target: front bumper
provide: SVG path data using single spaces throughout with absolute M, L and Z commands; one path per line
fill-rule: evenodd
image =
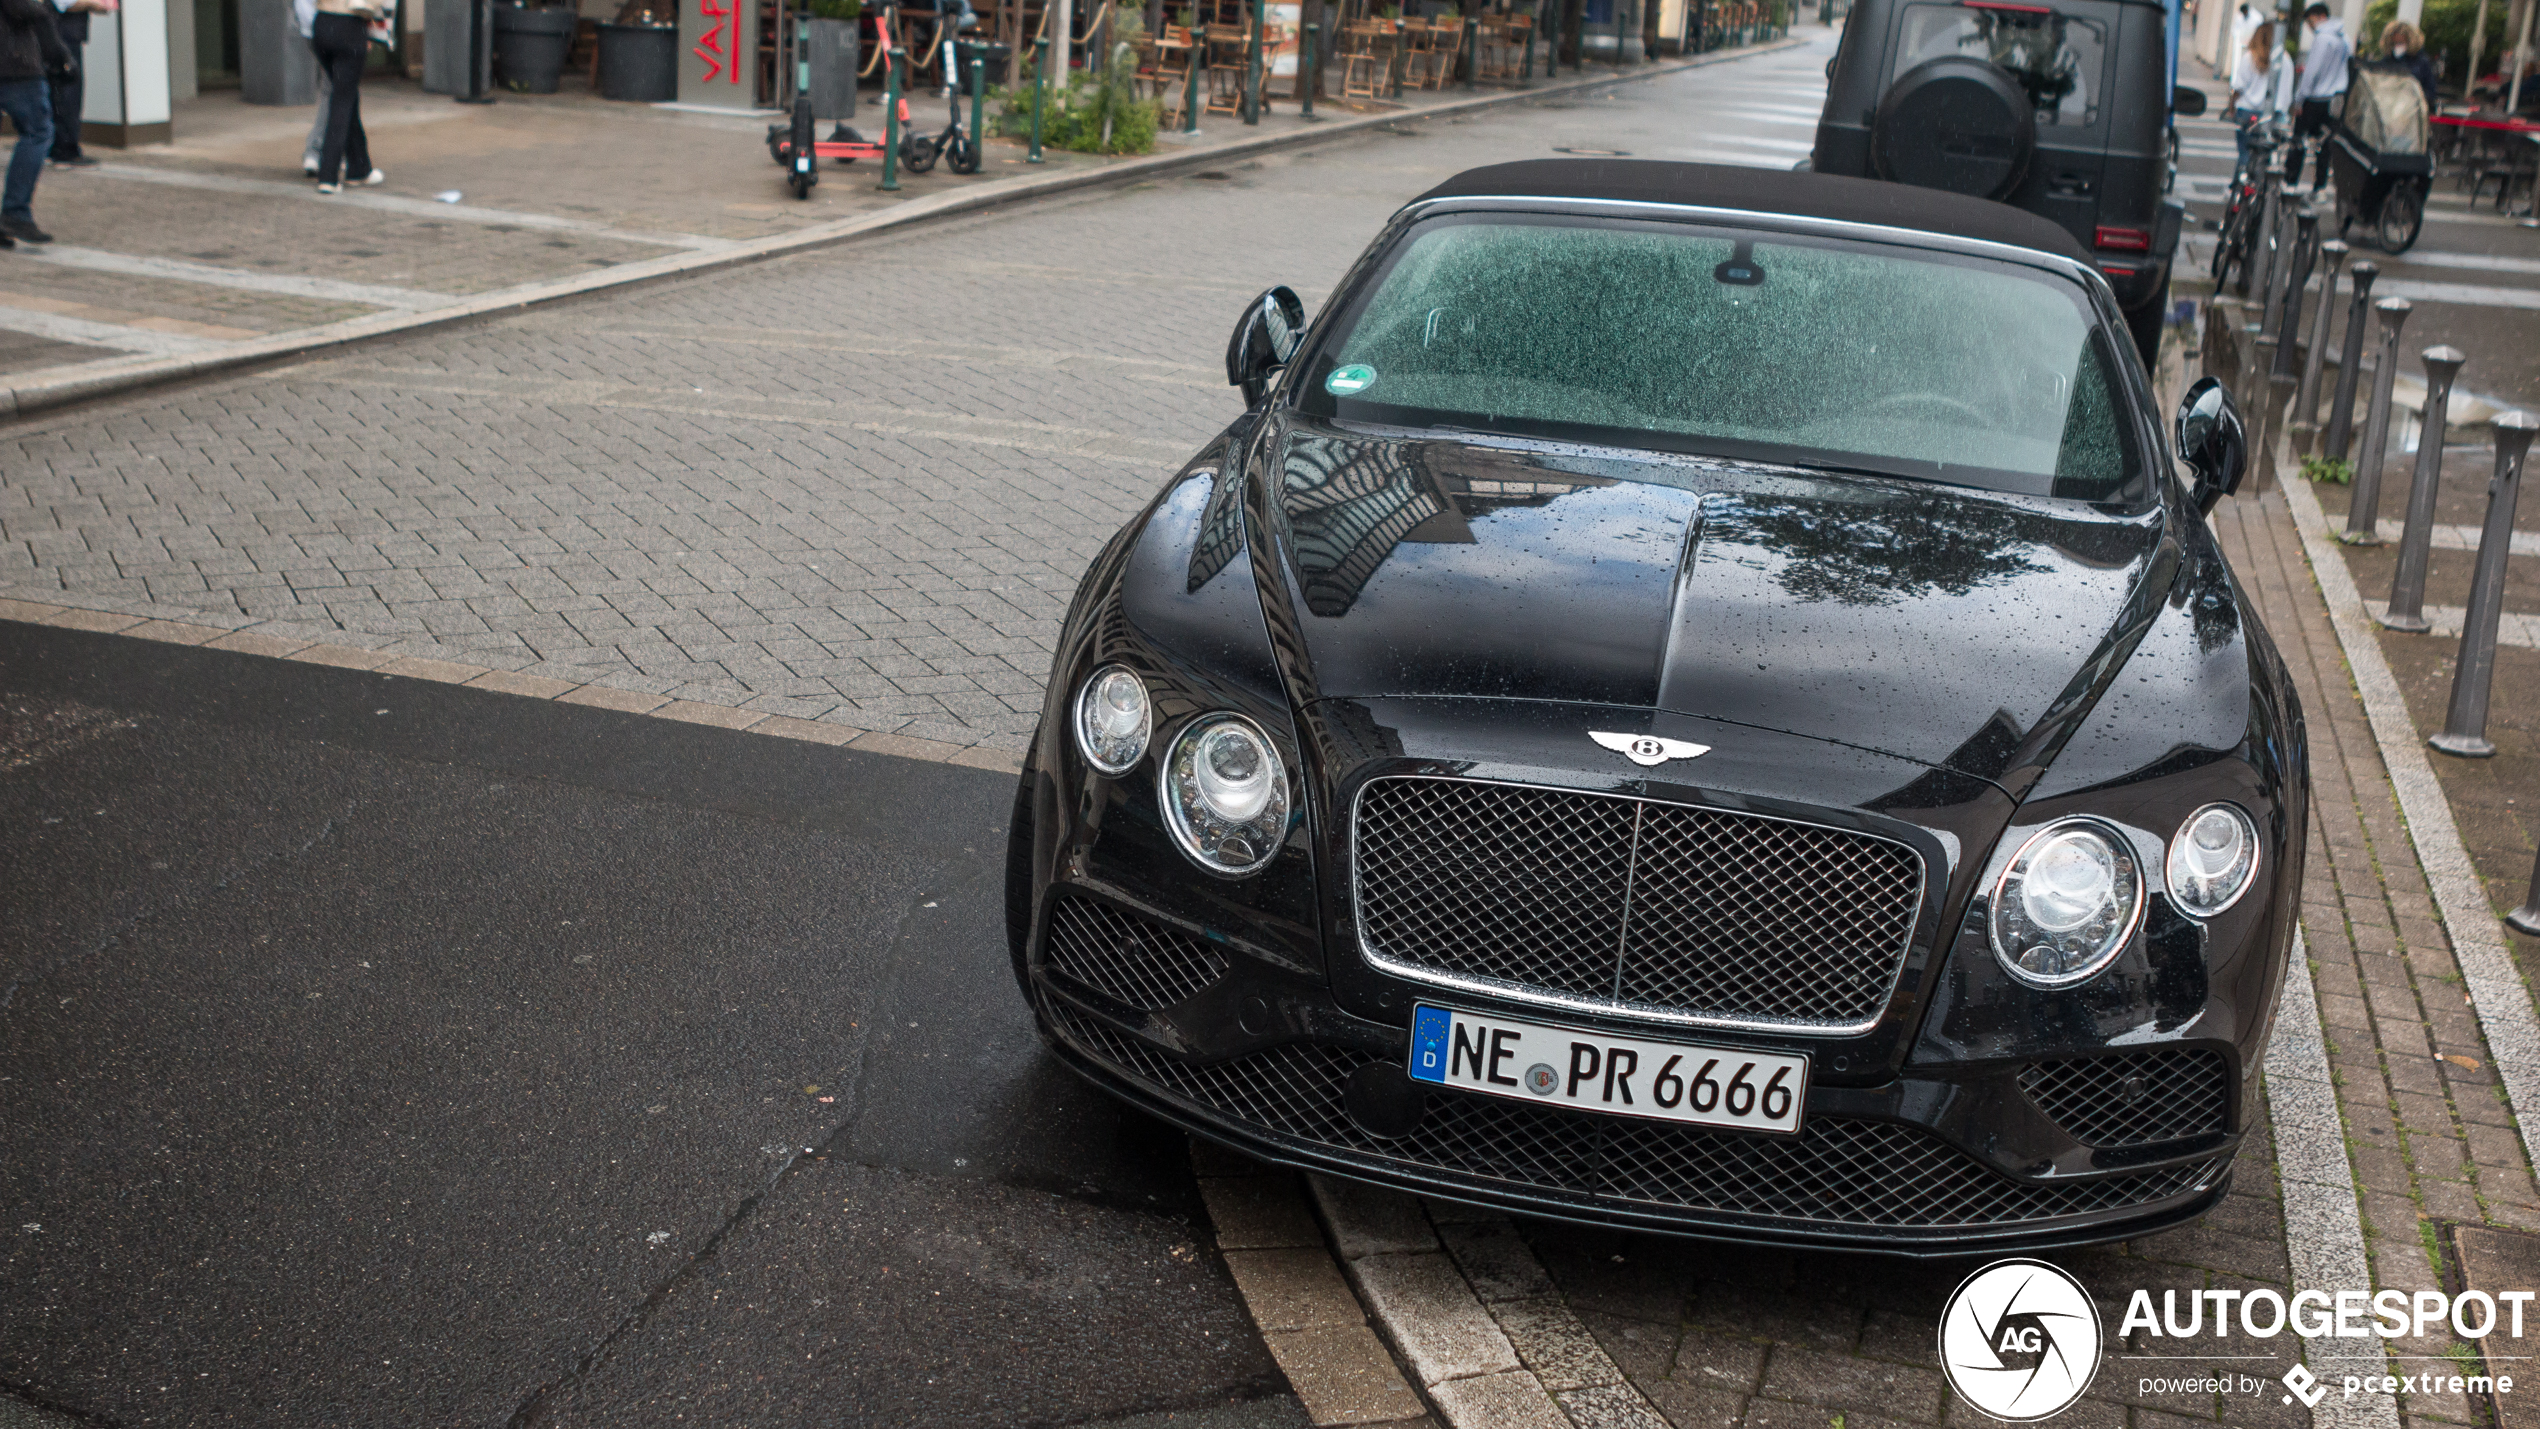
M 1108 896 L 1107 913 L 1149 931 L 1109 940 L 1095 973 L 1064 949 L 1053 968 L 1045 913 L 1027 968 L 1034 1011 L 1060 1059 L 1093 1082 L 1179 1127 L 1261 1159 L 1532 1215 L 1669 1233 L 1943 1257 L 2101 1242 L 2153 1233 L 2203 1216 L 2226 1194 L 2238 1136 L 2223 1130 L 2120 1152 L 2082 1152 L 2083 1173 L 2054 1174 L 2077 1158 L 2029 1156 L 2042 1138 L 2076 1146 L 2022 1091 L 2021 1065 L 1947 1068 L 1874 1086 L 1812 1086 L 1800 1136 L 1767 1137 L 1579 1112 L 1437 1088 L 1410 1091 L 1425 1107 L 1400 1135 L 1379 1135 L 1357 1111 L 1369 1090 L 1403 1096 L 1408 1030 L 1350 1016 L 1317 980 Z M 1124 968 L 1142 950 L 1177 962 L 1185 975 L 1166 994 Z M 2008 1151 L 2042 1174 L 2016 1175 L 1996 1163 Z M 2236 1127 L 2240 1119 L 2226 1099 L 2218 1117 Z

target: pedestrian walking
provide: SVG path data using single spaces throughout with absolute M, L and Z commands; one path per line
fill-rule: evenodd
M 2347 89 L 2352 46 L 2341 25 L 2322 0 L 2314 0 L 2303 12 L 2308 33 L 2295 92 L 2297 109 L 2293 133 L 2297 140 L 2327 133 L 2334 105 Z M 2287 188 L 2299 186 L 2303 153 L 2298 149 L 2289 160 Z M 2329 169 L 2323 155 L 2315 176 L 2314 193 L 2326 187 Z
M 319 173 L 331 101 L 332 86 L 326 66 L 321 62 L 316 69 L 317 108 L 304 145 L 303 174 L 314 179 Z M 293 12 L 298 31 L 304 42 L 310 43 L 314 53 L 314 27 L 317 10 L 316 0 L 293 0 Z
M 53 100 L 48 77 L 72 66 L 73 60 L 61 39 L 56 13 L 48 0 L 0 0 L 0 113 L 6 114 L 20 134 L 0 185 L 0 248 L 14 247 L 17 242 L 48 243 L 52 237 L 36 226 L 32 211 L 34 193 L 53 141 Z
M 2415 76 L 2425 95 L 2428 116 L 2438 114 L 2440 109 L 2436 67 L 2431 57 L 2425 54 L 2422 33 L 2404 20 L 2393 20 L 2383 30 L 2381 41 L 2386 60 Z
M 58 33 L 72 61 L 68 69 L 49 76 L 54 129 L 49 153 L 52 164 L 67 167 L 93 167 L 99 162 L 82 151 L 81 115 L 84 101 L 84 48 L 89 38 L 91 13 L 114 13 L 118 0 L 54 0 Z
M 2232 118 L 2239 157 L 2245 161 L 2250 147 L 2248 136 L 2258 123 L 2281 111 L 2282 97 L 2290 81 L 2290 66 L 2275 43 L 2273 22 L 2261 21 L 2254 26 L 2232 69 Z
M 381 0 L 317 0 L 311 42 L 329 84 L 325 138 L 320 157 L 318 193 L 337 194 L 345 182 L 374 185 L 385 182 L 385 173 L 372 166 L 359 111 L 360 86 L 371 40 L 371 26 L 382 12 Z

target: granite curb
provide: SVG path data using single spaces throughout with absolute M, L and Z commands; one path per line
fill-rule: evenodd
M 0 422 L 154 385 L 210 375 L 298 354 L 425 330 L 589 294 L 723 269 L 823 248 L 891 229 L 1082 189 L 1218 165 L 1225 161 L 1325 142 L 1333 137 L 1436 117 L 1466 114 L 1621 83 L 1634 83 L 1806 44 L 1805 36 L 1780 40 L 1403 110 L 1318 122 L 1314 128 L 1250 137 L 1208 147 L 1158 153 L 1103 167 L 999 180 L 909 201 L 890 209 L 723 247 L 624 264 L 567 279 L 500 290 L 425 311 L 388 311 L 185 356 L 148 357 L 30 371 L 0 385 Z

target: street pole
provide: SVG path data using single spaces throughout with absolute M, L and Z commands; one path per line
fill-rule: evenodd
M 885 53 L 886 96 L 886 129 L 883 175 L 879 189 L 888 192 L 898 190 L 897 166 L 902 128 L 900 112 L 904 71 L 909 59 L 905 47 L 895 44 Z
M 454 99 L 463 104 L 492 104 L 496 97 L 490 93 L 491 35 L 490 0 L 468 0 L 467 73 L 464 90 Z
M 2330 239 L 2320 246 L 2322 258 L 2319 267 L 2323 287 L 2312 337 L 2303 360 L 2301 381 L 2295 403 L 2296 418 L 2289 429 L 2295 441 L 2297 456 L 2313 456 L 2318 435 L 2317 416 L 2319 383 L 2334 313 L 2339 262 L 2349 250 L 2342 240 Z
M 1478 89 L 1479 18 L 1468 14 L 1464 17 L 1465 33 L 1465 71 L 1464 88 L 1469 91 Z
M 2327 455 L 2334 459 L 2345 460 L 2352 433 L 2352 410 L 2359 380 L 2366 316 L 2372 311 L 2370 293 L 2377 276 L 2377 264 L 2359 260 L 2351 265 L 2352 292 L 2343 344 L 2340 370 L 2334 394 L 2327 443 Z
M 1532 81 L 1535 56 L 1536 31 L 1540 25 L 1536 23 L 1529 23 L 1526 30 L 1518 82 L 1520 88 L 1529 87 Z
M 983 126 L 984 101 L 983 86 L 987 57 L 983 50 L 970 58 L 971 119 L 970 132 L 974 152 L 984 157 L 985 136 Z
M 2379 621 L 2385 627 L 2409 633 L 2425 633 L 2432 625 L 2422 614 L 2423 592 L 2428 563 L 2451 388 L 2466 359 L 2458 350 L 2445 345 L 2427 348 L 2422 355 L 2426 370 L 2426 394 L 2415 467 L 2390 599 Z
M 1187 67 L 1183 133 L 1194 136 L 1200 133 L 1199 117 L 1201 73 L 1207 53 L 1197 9 L 1194 5 L 1189 30 L 1191 49 Z
M 2524 460 L 2540 422 L 2517 410 L 2501 415 L 2493 422 L 2495 462 L 2487 513 L 2466 608 L 2445 729 L 2427 741 L 2437 751 L 2461 757 L 2484 758 L 2495 754 L 2495 746 L 2485 736 L 2508 554 L 2510 550 Z
M 1035 40 L 1035 74 L 1029 145 L 1026 162 L 1032 164 L 1044 163 L 1042 140 L 1043 107 L 1047 88 L 1047 75 L 1049 40 L 1044 36 Z
M 2374 307 L 2383 342 L 2360 448 L 2356 453 L 2348 524 L 2340 539 L 2351 545 L 2379 545 L 2377 510 L 2388 439 L 2388 424 L 2397 369 L 2401 329 L 2413 308 L 2407 299 L 2394 297 L 2379 300 Z
M 1303 40 L 1299 55 L 1298 89 L 1301 96 L 1301 118 L 1311 121 L 1315 118 L 1314 109 L 1316 94 L 1320 83 L 1319 24 L 1310 22 L 1303 25 Z
M 1259 123 L 1262 82 L 1262 46 L 1265 15 L 1265 0 L 1252 0 L 1247 41 L 1246 76 L 1241 121 L 1249 127 Z

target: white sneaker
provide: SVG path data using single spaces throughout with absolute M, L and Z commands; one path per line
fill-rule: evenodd
M 368 186 L 376 186 L 384 184 L 387 177 L 383 171 L 375 168 L 359 182 Z
M 322 183 L 317 186 L 316 192 L 321 195 L 333 195 L 340 194 L 343 186 L 339 183 Z
M 320 166 L 316 160 L 304 160 L 303 169 L 304 177 L 316 178 L 320 171 Z

